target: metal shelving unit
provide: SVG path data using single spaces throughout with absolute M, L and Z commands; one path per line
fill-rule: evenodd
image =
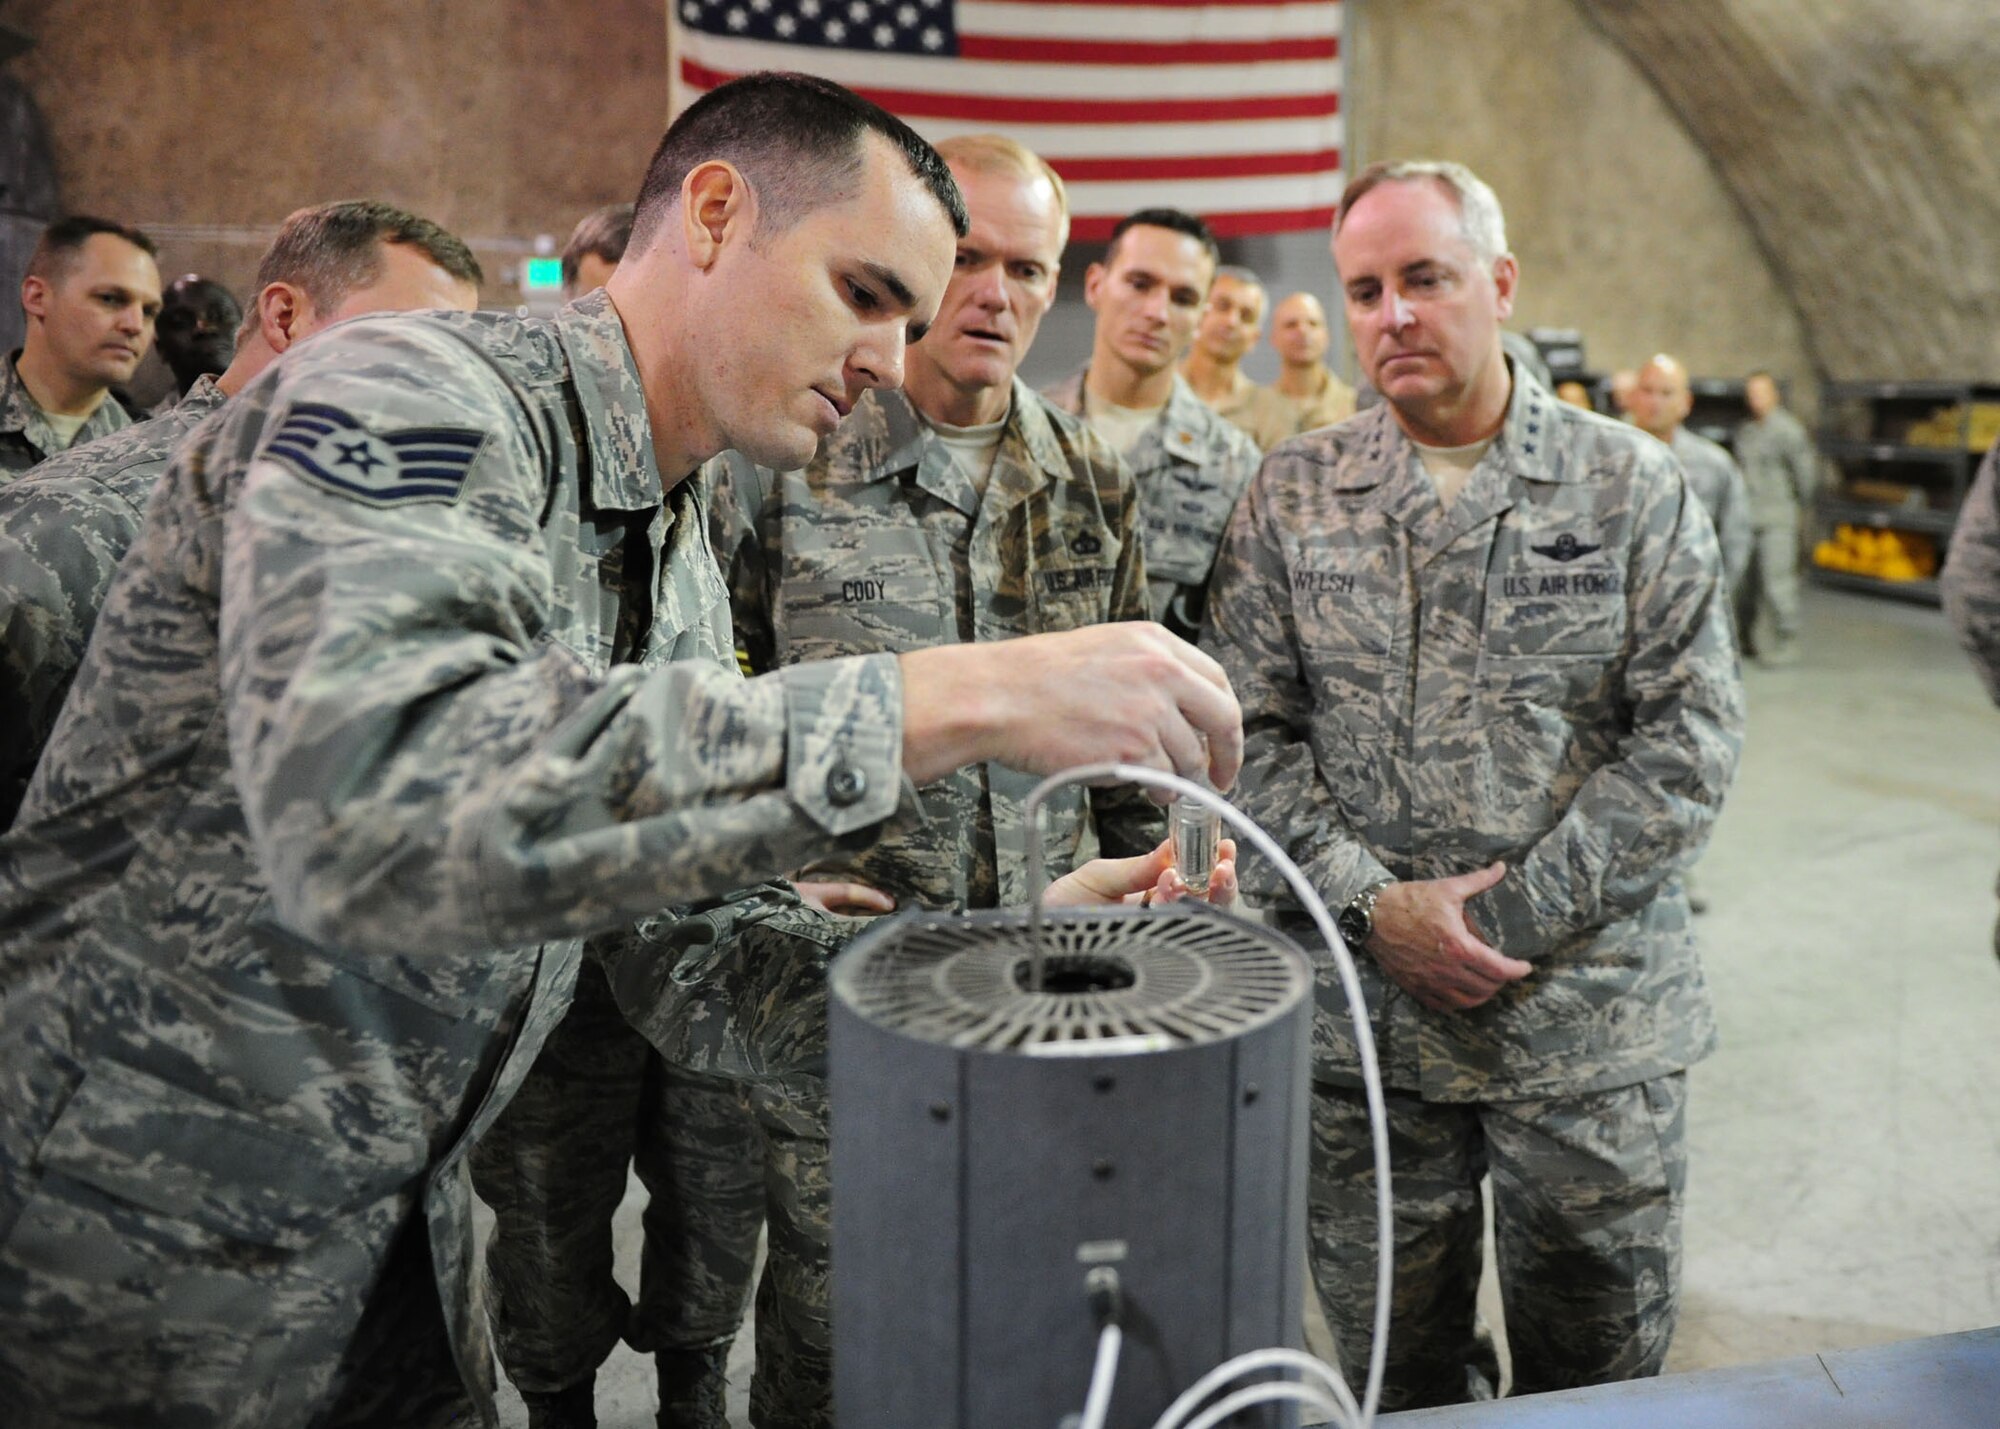
M 2000 385 L 1974 382 L 1831 382 L 1822 387 L 1818 450 L 1838 478 L 1813 504 L 1813 533 L 1816 541 L 1841 524 L 1916 533 L 1931 537 L 1942 559 L 1961 503 L 1984 453 L 1969 444 L 1975 404 L 2000 403 Z M 1827 586 L 1935 604 L 1940 600 L 1936 579 L 1896 581 L 1808 564 L 1813 580 Z M 1959 408 L 1958 433 L 1950 446 L 1909 441 L 1913 429 L 1934 420 L 1940 409 Z M 1906 492 L 1902 503 L 1862 500 L 1850 487 L 1858 481 L 1897 486 Z

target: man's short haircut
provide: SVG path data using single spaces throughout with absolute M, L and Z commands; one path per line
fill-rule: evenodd
M 582 259 L 588 255 L 614 266 L 621 261 L 630 241 L 633 224 L 634 206 L 628 202 L 599 207 L 579 221 L 569 238 L 561 257 L 561 283 L 566 290 L 574 288 Z
M 856 192 L 866 159 L 864 136 L 873 131 L 897 149 L 945 212 L 957 237 L 969 229 L 962 197 L 945 162 L 928 142 L 889 112 L 833 82 L 805 74 L 772 71 L 750 74 L 716 87 L 694 102 L 671 124 L 651 160 L 637 200 L 630 243 L 636 252 L 649 248 L 679 205 L 682 186 L 688 174 L 705 161 L 726 160 L 744 176 L 757 202 L 757 238 L 779 234 L 812 209 L 844 201 Z
M 1252 269 L 1238 265 L 1222 265 L 1216 270 L 1215 279 L 1228 278 L 1240 284 L 1254 289 L 1268 297 L 1264 282 Z
M 1113 264 L 1121 238 L 1131 229 L 1142 226 L 1163 228 L 1195 239 L 1207 255 L 1212 268 L 1220 264 L 1220 248 L 1212 232 L 1203 220 L 1182 210 L 1167 208 L 1151 208 L 1135 212 L 1120 220 L 1112 232 L 1104 261 L 1107 267 Z
M 24 276 L 33 276 L 48 282 L 55 282 L 74 261 L 89 239 L 100 234 L 119 237 L 157 260 L 157 248 L 152 239 L 139 229 L 99 217 L 77 214 L 55 220 L 43 232 L 30 257 Z
M 1057 172 L 1046 160 L 1018 141 L 1001 134 L 981 133 L 947 138 L 936 146 L 937 152 L 946 162 L 980 174 L 1006 175 L 1029 181 L 1046 180 L 1052 188 L 1060 216 L 1059 246 L 1066 246 L 1070 230 L 1070 214 L 1066 186 Z
M 417 249 L 448 275 L 476 287 L 485 280 L 482 267 L 464 242 L 434 222 L 388 204 L 360 200 L 335 202 L 299 209 L 288 217 L 259 264 L 254 292 L 280 281 L 301 289 L 321 313 L 337 308 L 349 293 L 378 279 L 382 269 L 382 244 L 403 244 Z M 258 320 L 254 300 L 246 322 Z
M 1508 253 L 1504 215 L 1494 190 L 1467 167 L 1452 161 L 1414 160 L 1377 162 L 1368 166 L 1348 185 L 1340 200 L 1332 229 L 1336 239 L 1352 207 L 1368 193 L 1386 183 L 1430 180 L 1442 186 L 1455 202 L 1460 213 L 1462 233 L 1482 262 L 1491 263 Z

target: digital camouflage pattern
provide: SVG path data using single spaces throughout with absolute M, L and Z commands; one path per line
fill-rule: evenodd
M 1244 709 L 1246 747 L 1240 806 L 1279 837 L 1332 908 L 1381 878 L 1432 879 L 1508 862 L 1504 881 L 1467 905 L 1472 922 L 1501 952 L 1537 964 L 1536 972 L 1470 1012 L 1431 1013 L 1362 958 L 1360 970 L 1387 1084 L 1438 1101 L 1487 1101 L 1574 1094 L 1632 1084 L 1682 1069 L 1709 1052 L 1716 1034 L 1679 877 L 1701 850 L 1738 762 L 1744 703 L 1715 536 L 1666 448 L 1630 428 L 1559 403 L 1519 368 L 1505 425 L 1447 512 L 1387 405 L 1274 450 L 1238 511 L 1220 557 L 1205 645 L 1225 667 Z M 1315 1031 L 1316 1077 L 1350 1083 L 1359 1075 L 1342 993 L 1326 974 Z M 1244 860 L 1245 892 L 1283 906 L 1290 901 L 1265 864 Z
M 1753 522 L 1744 477 L 1734 458 L 1720 445 L 1682 426 L 1676 427 L 1669 445 L 1712 523 L 1719 544 L 1724 573 L 1732 593 L 1740 589 L 1751 558 L 1753 543 Z
M 1818 485 L 1818 458 L 1811 438 L 1797 416 L 1780 406 L 1761 419 L 1747 419 L 1734 431 L 1734 457 L 1742 473 L 1751 524 L 1756 528 L 1787 521 L 1796 524 L 1801 508 L 1810 503 Z
M 807 469 L 779 476 L 730 452 L 712 462 L 714 544 L 728 580 L 737 638 L 753 669 L 766 670 L 813 660 L 1070 630 L 1104 622 L 1149 619 L 1134 486 L 1125 466 L 1100 438 L 1016 380 L 1009 416 L 982 495 L 901 392 L 867 392 Z M 975 764 L 920 790 L 924 821 L 891 832 L 854 858 L 816 863 L 806 876 L 856 879 L 932 909 L 990 908 L 1027 902 L 1025 799 L 1039 777 Z M 1044 804 L 1045 853 L 1052 878 L 1097 855 L 1126 856 L 1148 852 L 1164 837 L 1164 816 L 1139 790 L 1069 790 Z
M 1631 1086 L 1580 1095 L 1478 1105 L 1435 1103 L 1403 1091 L 1387 1094 L 1395 1199 L 1395 1273 L 1382 1409 L 1393 1411 L 1452 1404 L 1498 1392 L 1498 1362 L 1475 1308 L 1483 1258 L 1482 1177 L 1490 1174 L 1504 1316 L 1516 1394 L 1540 1393 L 1660 1373 L 1676 1323 L 1686 1177 L 1685 1074 L 1675 1073 Z M 1373 1335 L 1376 1240 L 1375 1176 L 1365 1100 L 1357 1090 L 1319 1086 L 1313 1097 L 1308 1219 L 1313 1268 L 1346 1379 L 1364 1384 Z
M 1281 405 L 1288 421 L 1285 429 L 1276 433 L 1273 441 L 1260 443 L 1267 451 L 1281 440 L 1342 421 L 1355 414 L 1357 407 L 1357 393 L 1330 370 L 1322 367 L 1322 382 L 1317 392 L 1307 398 L 1294 398 L 1273 386 L 1268 389 Z
M 1139 494 L 1151 615 L 1184 640 L 1195 641 L 1201 629 L 1212 567 L 1231 513 L 1258 469 L 1261 453 L 1255 442 L 1203 403 L 1178 373 L 1159 423 L 1123 458 L 1131 471 Z M 1081 419 L 1086 370 L 1045 390 L 1044 395 L 1059 409 Z
M 2000 444 L 1985 457 L 1959 511 L 1940 578 L 1943 610 L 1986 690 L 1995 702 L 2000 705 Z M 2000 924 L 1996 924 L 1994 940 L 1996 956 L 2000 956 Z
M 1762 419 L 1747 420 L 1737 428 L 1734 440 L 1735 454 L 1744 477 L 1754 545 L 1740 597 L 1739 628 L 1745 633 L 1748 647 L 1764 660 L 1786 660 L 1795 649 L 1800 623 L 1799 532 L 1802 511 L 1810 505 L 1818 483 L 1818 460 L 1812 441 L 1796 416 L 1779 407 Z
M 77 668 L 118 563 L 137 535 L 150 494 L 177 444 L 225 399 L 211 376 L 203 376 L 170 413 L 131 425 L 82 447 L 73 447 L 0 487 L 0 830 L 10 823 Z
M 1208 399 L 1212 409 L 1248 436 L 1262 451 L 1297 432 L 1295 407 L 1273 389 L 1255 384 L 1239 368 L 1230 392 L 1217 399 Z
M 0 485 L 54 455 L 130 426 L 132 420 L 121 404 L 107 392 L 96 410 L 84 423 L 66 449 L 47 421 L 43 410 L 29 393 L 16 368 L 21 350 L 16 349 L 0 366 Z
M 662 489 L 634 364 L 608 297 L 595 293 L 547 322 L 488 312 L 361 318 L 287 354 L 177 453 L 100 614 L 98 629 L 0 859 L 0 1394 L 15 1423 L 301 1424 L 401 1366 L 348 1351 L 386 1313 L 370 1294 L 400 1232 L 421 1212 L 466 1408 L 492 1422 L 490 1361 L 474 1287 L 465 1148 L 492 1123 L 568 1002 L 581 937 L 616 957 L 633 920 L 737 888 L 866 836 L 900 805 L 900 685 L 893 659 L 855 659 L 745 682 L 733 666 L 725 597 L 696 484 Z

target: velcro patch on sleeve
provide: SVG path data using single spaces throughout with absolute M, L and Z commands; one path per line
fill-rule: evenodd
M 387 435 L 375 434 L 348 412 L 324 404 L 304 402 L 293 404 L 262 453 L 279 461 L 312 484 L 343 497 L 381 508 L 423 503 L 455 504 L 461 497 L 472 466 L 487 439 L 486 433 L 464 428 L 432 427 L 406 428 Z

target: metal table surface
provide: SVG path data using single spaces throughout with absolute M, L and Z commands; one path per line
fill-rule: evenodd
M 2000 1327 L 1767 1363 L 1661 1377 L 1538 1396 L 1381 1416 L 1382 1429 L 2000 1429 Z

